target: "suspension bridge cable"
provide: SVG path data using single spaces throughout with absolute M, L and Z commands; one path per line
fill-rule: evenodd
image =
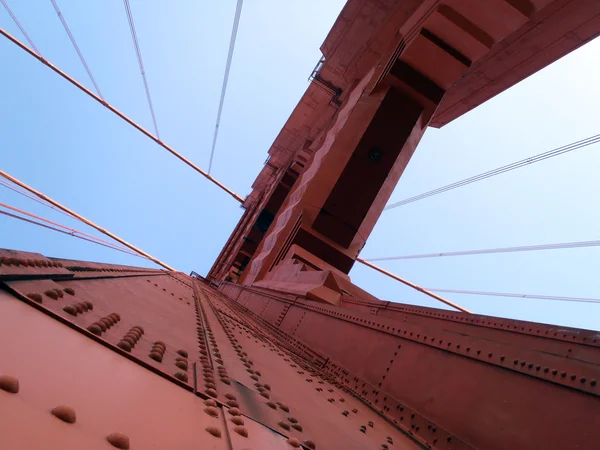
M 34 225 L 38 226 L 62 233 L 70 236 L 90 242 L 96 244 L 100 245 L 116 250 L 131 254 L 138 257 L 144 258 L 143 256 L 136 254 L 132 252 L 126 252 L 123 250 L 85 237 L 74 234 L 46 224 L 10 213 L 9 212 L 0 210 L 0 214 L 16 219 L 30 223 Z
M 75 86 L 83 92 L 101 104 L 113 113 L 156 143 L 220 188 L 225 191 L 240 203 L 244 202 L 244 198 L 237 194 L 179 153 L 141 126 L 77 81 L 29 48 L 2 28 L 0 28 L 0 34 L 29 54 L 37 59 L 56 73 Z
M 149 259 L 171 271 L 174 271 L 175 269 L 159 260 L 103 228 L 49 197 L 5 172 L 0 169 L 0 176 L 5 178 L 25 189 L 42 199 L 50 203 L 60 209 L 66 212 L 73 217 L 83 222 L 125 246 Z
M 356 261 L 361 263 L 367 266 L 412 288 L 428 296 L 462 312 L 472 314 L 472 312 L 442 297 L 435 294 L 429 290 L 425 289 L 406 280 L 390 272 L 367 261 L 361 258 L 357 257 Z
M 6 10 L 12 19 L 26 39 L 30 45 L 37 55 L 41 56 L 40 52 L 31 39 L 21 24 L 8 5 L 5 0 L 0 0 Z
M 238 27 L 243 3 L 243 0 L 238 0 L 237 2 L 233 25 L 230 40 L 228 55 L 223 79 L 220 99 L 217 116 L 213 139 L 208 170 L 209 175 L 212 168 L 213 158 L 216 146 L 222 111 L 223 106 L 226 93 L 229 75 L 237 34 Z
M 39 203 L 56 211 L 66 216 L 71 217 L 71 216 L 61 210 L 56 208 L 50 204 L 40 199 L 15 185 L 14 186 L 9 183 L 5 181 L 0 179 L 0 185 L 1 185 L 19 194 Z
M 69 232 L 68 234 L 85 236 L 89 240 L 93 240 L 115 249 L 120 250 L 135 256 L 141 256 L 136 253 L 124 247 L 102 239 L 92 235 L 85 233 L 50 220 L 36 215 L 12 206 L 4 203 L 0 203 L 0 207 L 7 209 L 32 218 L 41 221 L 48 223 L 52 225 L 60 227 Z
M 576 297 L 554 296 L 531 294 L 501 293 L 497 292 L 475 291 L 451 289 L 446 289 L 428 288 L 430 291 L 448 293 L 452 293 L 472 295 L 480 295 L 504 297 L 524 298 L 535 299 L 541 299 L 557 301 L 581 302 L 590 303 L 600 303 L 600 298 L 586 298 Z
M 486 254 L 520 252 L 548 250 L 563 249 L 591 247 L 595 247 L 600 246 L 600 239 L 593 241 L 582 241 L 561 243 L 511 247 L 472 250 L 448 252 L 396 256 L 372 258 L 364 258 L 368 261 L 378 261 L 401 260 L 428 258 L 454 256 L 479 255 Z
M 131 34 L 137 58 L 145 89 L 147 99 L 157 138 L 161 139 L 160 137 L 155 114 L 148 84 L 138 40 L 133 17 L 130 5 L 129 0 L 124 0 L 124 4 Z
M 418 195 L 388 205 L 383 209 L 385 211 L 436 195 L 485 179 L 510 171 L 560 155 L 566 153 L 600 142 L 600 134 L 560 147 L 542 153 L 477 175 L 462 180 Z
M 94 77 L 70 29 L 56 1 L 57 0 L 50 0 L 70 40 L 78 56 L 97 92 L 100 98 L 104 98 Z

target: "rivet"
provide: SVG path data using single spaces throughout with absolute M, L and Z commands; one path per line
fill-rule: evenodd
M 275 409 L 276 409 L 277 405 L 274 403 L 270 401 L 268 402 L 267 403 L 267 404 L 270 408 Z
M 290 430 L 290 424 L 284 421 L 280 421 L 278 424 L 279 426 L 288 431 Z
M 70 295 L 75 295 L 75 292 L 73 288 L 68 287 L 64 289 L 64 293 L 65 292 Z
M 228 393 L 226 393 L 225 396 L 227 399 L 232 400 L 237 400 L 237 398 L 234 394 Z
M 86 304 L 89 310 L 93 310 L 93 303 L 89 301 L 85 301 L 84 303 Z
M 260 392 L 260 395 L 268 399 L 270 398 L 270 397 L 269 393 L 265 392 Z
M 186 358 L 188 357 L 188 352 L 184 350 L 179 349 L 181 350 L 177 350 L 177 353 L 183 357 Z
M 66 406 L 57 406 L 50 412 L 55 416 L 64 422 L 72 424 L 76 422 L 76 414 L 74 409 L 70 407 Z
M 188 370 L 188 364 L 182 361 L 177 361 L 175 365 L 179 368 L 186 371 Z
M 304 446 L 310 449 L 315 450 L 316 448 L 316 446 L 314 442 L 310 440 L 305 440 L 303 443 Z
M 236 425 L 244 425 L 244 421 L 242 417 L 240 416 L 235 416 L 231 418 L 231 422 L 235 424 Z
M 116 345 L 120 348 L 128 352 L 130 352 L 132 348 L 131 344 L 127 341 L 123 340 Z
M 130 447 L 130 443 L 129 439 L 126 435 L 119 433 L 113 433 L 108 435 L 106 439 L 112 445 L 117 448 L 124 450 L 128 450 Z
M 303 430 L 303 429 L 301 425 L 297 423 L 294 423 L 290 426 L 300 432 L 304 431 Z
M 55 300 L 59 299 L 58 298 L 58 295 L 55 290 L 48 290 L 44 292 L 46 296 L 47 296 Z
M 218 394 L 215 389 L 209 388 L 205 390 L 206 394 L 212 397 L 217 397 L 218 395 Z
M 63 298 L 64 296 L 64 294 L 62 290 L 57 288 L 54 289 L 54 290 L 59 298 Z
M 235 400 L 228 400 L 227 403 L 228 406 L 233 407 L 239 407 L 239 405 L 237 401 Z
M 207 432 L 216 437 L 219 438 L 221 437 L 221 430 L 215 427 L 207 427 L 206 430 Z
M 100 335 L 102 334 L 102 330 L 101 327 L 96 324 L 94 324 L 88 327 L 88 331 L 89 331 L 94 334 L 99 336 Z
M 281 410 L 286 411 L 284 412 L 289 412 L 289 407 L 286 405 L 280 402 L 278 404 Z
M 150 358 L 160 363 L 161 361 L 162 363 L 162 355 L 158 352 L 154 351 L 149 354 L 149 356 Z
M 218 409 L 215 407 L 210 406 L 204 409 L 204 411 L 209 415 L 214 417 L 218 417 Z
M 216 407 L 217 405 L 216 401 L 212 399 L 206 399 L 204 402 L 205 405 L 211 407 Z
M 250 378 L 256 381 L 258 381 L 258 377 L 255 375 L 251 375 Z
M 96 325 L 100 328 L 102 332 L 105 332 L 107 329 L 106 324 L 100 320 L 96 322 L 95 321 L 95 326 Z
M 246 428 L 242 426 L 236 426 L 235 428 L 234 426 L 234 431 L 244 437 L 248 437 L 248 432 Z
M 38 303 L 42 303 L 43 301 L 41 294 L 37 293 L 30 293 L 26 295 L 28 296 L 27 297 L 34 301 Z
M 179 379 L 180 380 L 184 382 L 187 382 L 188 380 L 188 375 L 182 372 L 178 372 L 174 374 L 174 377 Z
M 230 415 L 237 416 L 241 415 L 241 413 L 239 409 L 237 408 L 230 408 L 228 412 L 229 412 Z
M 122 339 L 122 341 L 129 343 L 131 347 L 134 347 L 135 343 L 136 343 L 135 338 L 134 340 L 131 336 L 127 336 L 127 335 Z
M 73 316 L 76 316 L 78 313 L 77 309 L 75 306 L 71 305 L 68 305 L 64 307 L 63 310 L 64 311 Z
M 15 394 L 19 392 L 19 383 L 17 378 L 12 376 L 6 375 L 0 375 L 0 389 L 5 391 L 11 393 Z
M 287 441 L 288 444 L 293 447 L 296 448 L 300 447 L 301 444 L 300 443 L 298 439 L 294 438 L 289 438 Z

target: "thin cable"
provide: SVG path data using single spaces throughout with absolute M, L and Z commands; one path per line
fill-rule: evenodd
M 86 94 L 101 104 L 113 113 L 156 143 L 193 169 L 226 192 L 239 202 L 244 204 L 244 199 L 196 165 L 141 126 L 77 81 L 59 69 L 47 60 L 30 49 L 20 41 L 0 27 L 0 34 L 45 65 Z
M 41 54 L 39 50 L 35 45 L 21 24 L 12 11 L 8 5 L 5 0 L 0 0 L 6 10 L 11 17 L 14 22 L 18 27 L 30 45 L 37 55 L 41 56 Z
M 213 140 L 210 157 L 208 172 L 210 174 L 212 168 L 213 158 L 215 150 L 222 111 L 227 88 L 228 80 L 237 34 L 238 27 L 240 19 L 243 2 L 243 0 L 238 0 L 235 13 L 233 25 L 231 34 L 228 54 L 224 76 L 223 80 L 220 100 L 218 110 Z
M 129 0 L 124 0 L 124 4 L 129 24 L 131 34 L 135 50 L 137 57 L 140 70 L 142 76 L 148 102 L 157 138 L 160 139 L 159 132 L 150 93 L 149 87 L 145 71 L 140 48 L 139 45 L 134 21 L 129 2 Z
M 512 247 L 485 249 L 461 251 L 423 254 L 372 258 L 364 258 L 368 261 L 377 261 L 400 260 L 428 258 L 454 256 L 476 255 L 485 254 L 501 253 L 522 252 L 548 250 L 576 248 L 593 247 L 600 246 L 600 239 L 593 241 L 582 241 L 562 243 Z
M 140 254 L 171 271 L 174 271 L 175 269 L 145 252 L 91 221 L 56 201 L 42 193 L 31 187 L 5 172 L 0 169 L 0 176 L 5 178 L 25 189 L 42 199 L 50 203 L 71 215 L 73 217 L 85 223 L 95 229 L 115 240 L 134 251 Z
M 543 299 L 557 301 L 586 302 L 584 303 L 600 303 L 600 298 L 585 298 L 575 297 L 553 296 L 530 294 L 502 293 L 497 292 L 475 291 L 465 290 L 445 289 L 429 288 L 429 291 L 473 295 L 479 295 L 520 298 Z
M 98 94 L 102 99 L 104 98 L 92 74 L 90 69 L 87 64 L 85 59 L 74 37 L 71 32 L 69 27 L 56 1 L 57 0 L 50 0 L 65 30 L 70 40 L 78 55 L 80 60 L 84 67 Z
M 42 223 L 4 211 L 0 210 L 0 214 L 4 215 L 39 226 L 45 228 L 65 234 L 70 236 L 90 242 L 96 244 L 100 245 L 120 251 L 125 251 L 118 248 L 113 247 L 106 244 L 89 239 L 83 236 L 80 236 Z M 129 254 L 143 258 L 143 256 L 131 253 Z
M 582 140 L 521 160 L 474 176 L 421 194 L 416 196 L 387 205 L 383 210 L 386 211 L 398 207 L 457 188 L 510 171 L 535 163 L 566 153 L 600 142 L 600 133 Z
M 109 246 L 115 249 L 123 251 L 131 254 L 135 256 L 140 256 L 126 248 L 108 241 L 102 239 L 92 235 L 85 233 L 50 220 L 36 215 L 12 206 L 0 202 L 0 207 L 11 210 L 20 214 L 25 215 L 34 219 L 43 221 L 52 225 L 57 226 L 66 230 L 72 235 L 81 235 L 104 245 Z
M 428 296 L 462 312 L 472 314 L 472 312 L 442 297 L 435 294 L 429 290 L 425 289 L 406 280 L 390 272 L 367 261 L 361 258 L 357 257 L 356 261 L 361 263 L 367 266 L 412 288 Z
M 21 189 L 17 186 L 13 186 L 9 183 L 5 182 L 4 180 L 0 180 L 0 185 L 1 185 L 17 193 L 37 202 L 58 212 L 66 216 L 71 217 L 70 215 L 61 210 L 56 208 L 50 204 L 30 194 L 26 191 Z

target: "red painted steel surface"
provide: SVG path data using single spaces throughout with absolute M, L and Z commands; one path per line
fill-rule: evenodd
M 438 448 L 535 449 L 595 448 L 600 437 L 600 374 L 600 333 L 582 330 L 421 308 L 393 319 L 377 314 L 317 303 L 300 298 L 286 299 L 277 294 L 227 283 L 222 291 L 237 302 L 240 308 L 285 332 L 321 356 L 321 361 L 326 361 L 325 370 L 390 420 L 425 444 Z M 427 312 L 442 316 L 447 314 L 452 319 L 427 317 Z M 565 434 L 563 426 L 571 431 Z
M 243 206 L 247 209 L 206 279 L 180 273 L 52 258 L 37 254 L 0 249 L 0 434 L 0 449 L 162 448 L 175 449 L 416 449 L 595 449 L 600 441 L 600 334 L 596 332 L 382 302 L 352 284 L 347 275 L 427 126 L 442 126 L 596 36 L 600 31 L 600 1 L 584 0 L 349 0 L 322 47 L 324 56 L 310 78 L 312 82 L 269 151 L 269 157 Z M 222 282 L 236 280 L 251 286 Z
M 3 279 L 4 292 L 0 292 L 0 449 L 49 449 L 111 448 L 106 437 L 115 432 L 128 436 L 130 448 L 219 449 L 293 448 L 297 444 L 304 448 L 361 450 L 388 446 L 404 450 L 421 447 L 411 438 L 347 391 L 325 372 L 321 372 L 312 352 L 295 348 L 275 331 L 252 320 L 244 311 L 199 280 L 177 273 L 54 259 L 63 264 L 64 272 L 48 274 L 46 268 L 29 267 Z M 50 413 L 57 405 L 72 408 L 76 415 L 76 424 L 65 423 Z M 5 375 L 17 378 L 20 388 L 16 394 L 1 389 Z M 20 259 L 43 256 L 19 252 Z M 87 311 L 76 309 L 74 305 L 87 305 Z M 2 263 L 1 269 L 13 267 Z M 160 361 L 150 356 L 154 352 Z

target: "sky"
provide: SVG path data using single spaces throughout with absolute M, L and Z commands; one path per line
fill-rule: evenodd
M 235 200 L 4 38 L 0 36 L 0 168 L 181 271 L 206 274 L 244 211 Z M 599 239 L 600 210 L 594 200 L 600 189 L 600 143 L 552 159 L 414 203 L 384 212 L 360 256 L 366 258 Z M 428 129 L 389 202 L 401 200 L 444 185 L 599 133 L 598 102 L 600 95 L 600 42 L 598 38 L 441 129 Z M 242 196 L 247 195 L 273 141 L 307 87 L 307 79 L 321 55 L 319 48 L 344 4 L 344 0 L 247 0 L 243 7 L 212 171 L 212 175 Z M 160 2 L 156 0 L 130 0 L 161 138 L 202 168 L 207 168 L 236 0 Z M 598 298 L 600 247 L 591 248 L 379 262 L 381 266 L 423 287 Z M 106 100 L 150 130 L 152 123 L 122 1 L 57 0 Z M 557 301 L 444 294 L 450 300 L 481 314 L 600 330 L 600 305 Z M 148 261 L 15 220 L 0 215 L 0 246 L 57 257 L 156 267 Z M 44 57 L 88 87 L 93 88 L 49 0 L 6 0 Z M 435 301 L 357 263 L 350 275 L 354 283 L 382 299 L 425 306 L 444 307 Z M 99 234 L 77 221 L 1 187 L 0 201 L 91 234 Z M 24 37 L 1 6 L 0 26 L 24 42 Z

